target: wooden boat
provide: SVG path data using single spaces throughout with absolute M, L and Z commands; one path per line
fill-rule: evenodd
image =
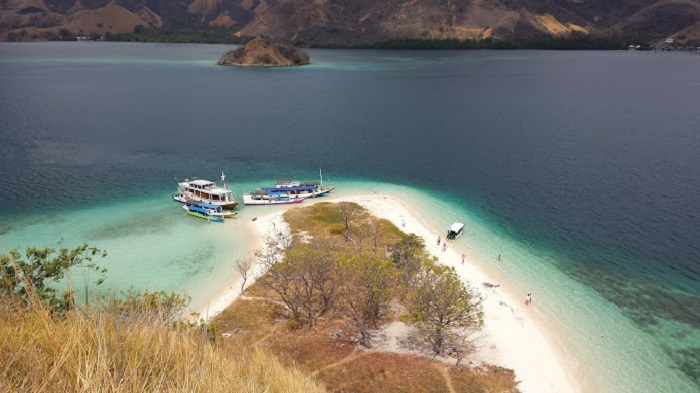
M 463 232 L 465 225 L 462 223 L 454 222 L 448 229 L 446 239 L 449 240 L 455 240 L 460 237 L 463 233 Z
M 233 209 L 239 204 L 233 199 L 232 191 L 228 187 L 225 181 L 225 176 L 222 171 L 221 180 L 221 188 L 216 183 L 206 180 L 195 180 L 191 181 L 185 180 L 185 182 L 178 183 L 178 191 L 173 194 L 173 199 L 184 204 L 191 200 L 202 203 L 206 203 L 226 209 Z
M 198 206 L 192 205 L 186 205 L 182 207 L 188 214 L 193 216 L 215 222 L 224 222 L 224 218 L 212 215 L 211 215 L 207 209 Z
M 225 210 L 220 206 L 202 202 L 198 202 L 194 200 L 189 200 L 184 203 L 187 205 L 182 207 L 185 208 L 188 206 L 197 206 L 207 210 L 211 216 L 226 218 L 231 218 L 235 217 L 237 213 L 233 212 L 229 210 Z
M 284 191 L 263 191 L 263 189 L 259 189 L 255 191 L 243 194 L 243 201 L 245 205 L 270 205 L 289 204 L 302 203 L 306 199 L 297 197 L 291 197 Z
M 327 187 L 323 186 L 322 172 L 319 169 L 320 181 L 301 182 L 288 179 L 279 179 L 275 181 L 275 188 L 264 188 L 260 190 L 264 190 L 286 191 L 289 197 L 307 198 L 314 197 L 319 197 L 327 194 L 334 190 L 336 186 L 331 186 Z

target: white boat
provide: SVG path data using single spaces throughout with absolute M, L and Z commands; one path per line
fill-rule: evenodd
M 245 205 L 269 205 L 290 204 L 301 203 L 305 201 L 305 198 L 291 197 L 284 191 L 264 191 L 260 190 L 243 194 L 243 201 Z
M 331 186 L 327 187 L 323 186 L 322 172 L 319 169 L 320 181 L 301 182 L 288 179 L 280 179 L 275 181 L 275 188 L 261 188 L 260 191 L 287 191 L 287 195 L 290 197 L 306 198 L 315 197 L 319 197 L 327 194 L 334 190 L 336 186 Z
M 455 222 L 448 229 L 446 239 L 449 240 L 455 240 L 460 237 L 463 233 L 463 232 L 465 225 L 462 223 Z
M 221 188 L 216 183 L 206 180 L 196 180 L 188 181 L 187 179 L 183 182 L 178 183 L 178 191 L 173 194 L 173 199 L 182 203 L 186 203 L 189 201 L 194 201 L 202 203 L 206 203 L 228 209 L 233 209 L 239 204 L 233 199 L 232 191 L 227 186 L 225 180 L 225 176 L 222 171 L 221 180 Z

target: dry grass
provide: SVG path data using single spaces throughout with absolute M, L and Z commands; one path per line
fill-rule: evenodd
M 290 329 L 285 320 L 270 315 L 270 303 L 263 300 L 237 300 L 234 304 L 216 318 L 214 322 L 219 329 L 235 330 L 241 342 L 254 342 L 277 356 L 284 365 L 296 367 L 308 375 L 315 375 L 332 392 L 355 392 L 359 393 L 390 392 L 449 392 L 447 381 L 439 369 L 444 368 L 449 375 L 453 391 L 461 393 L 484 393 L 489 392 L 518 393 L 514 371 L 494 366 L 468 367 L 459 368 L 429 358 L 395 353 L 367 352 L 360 350 L 345 336 L 339 339 L 331 338 L 332 334 L 343 330 L 344 322 L 341 318 L 330 322 L 321 320 L 309 331 L 304 328 Z M 260 323 L 255 328 L 251 323 Z
M 309 206 L 296 208 L 287 210 L 284 214 L 284 218 L 295 235 L 306 234 L 313 237 L 332 237 L 343 238 L 344 229 L 343 216 L 337 203 L 323 202 Z M 378 243 L 379 247 L 386 248 L 386 246 L 394 244 L 406 236 L 403 232 L 392 223 L 385 219 L 379 219 L 373 216 L 366 209 L 359 207 L 353 218 L 353 227 L 359 227 L 361 223 L 366 224 L 370 222 L 375 223 L 379 234 Z M 371 236 L 368 233 L 364 236 Z
M 148 391 L 171 392 L 323 392 L 323 387 L 295 368 L 285 367 L 273 356 L 255 346 L 242 345 L 235 337 L 213 345 L 202 330 L 190 327 L 168 328 L 152 315 L 120 317 L 106 307 L 83 312 L 72 312 L 62 319 L 54 316 L 38 305 L 25 310 L 14 307 L 5 299 L 0 299 L 0 391 L 37 392 L 141 392 Z

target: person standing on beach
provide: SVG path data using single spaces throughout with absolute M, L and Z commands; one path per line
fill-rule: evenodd
M 525 304 L 528 305 L 532 302 L 532 294 L 530 293 L 528 293 L 526 297 Z
M 499 253 L 498 257 L 498 261 L 501 261 L 501 256 Z
M 441 237 L 439 236 L 438 235 L 437 244 L 439 246 L 441 242 Z
M 446 241 L 445 243 L 444 241 L 443 244 L 442 250 L 443 252 L 446 251 L 447 245 Z
M 464 264 L 465 260 L 465 254 L 462 254 L 462 256 L 461 263 Z

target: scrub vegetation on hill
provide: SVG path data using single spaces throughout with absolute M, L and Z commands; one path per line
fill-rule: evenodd
M 481 297 L 474 289 L 464 285 L 452 268 L 441 265 L 426 252 L 423 240 L 415 235 L 406 234 L 387 220 L 376 218 L 357 203 L 318 203 L 308 207 L 290 209 L 283 215 L 292 233 L 272 233 L 267 240 L 268 248 L 254 256 L 265 272 L 247 289 L 241 297 L 214 319 L 212 329 L 219 333 L 231 334 L 243 342 L 264 345 L 285 364 L 294 365 L 318 378 L 332 391 L 373 392 L 377 391 L 474 392 L 518 392 L 512 370 L 470 362 L 470 356 L 478 343 L 474 338 L 482 325 Z M 384 329 L 389 326 L 406 326 L 411 333 L 396 339 L 403 342 L 400 348 L 387 349 Z
M 71 291 L 59 291 L 52 286 L 66 275 L 68 269 L 82 267 L 98 273 L 105 273 L 91 259 L 103 254 L 98 250 L 85 245 L 74 249 L 28 248 L 24 257 L 15 250 L 0 256 L 2 275 L 0 279 L 0 391 L 29 392 L 302 392 L 324 392 L 324 388 L 294 367 L 282 365 L 274 356 L 254 345 L 242 347 L 233 341 L 211 340 L 206 327 L 177 322 L 188 301 L 179 295 L 154 292 L 130 292 L 124 296 L 85 304 L 77 308 Z

